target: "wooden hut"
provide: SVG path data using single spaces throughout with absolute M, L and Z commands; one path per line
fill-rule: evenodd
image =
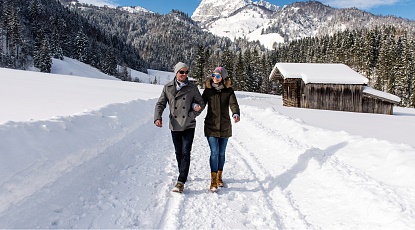
M 399 97 L 367 87 L 368 79 L 347 66 L 343 64 L 295 63 L 277 63 L 274 67 L 271 73 L 270 78 L 274 80 L 278 80 L 282 86 L 283 106 L 306 108 L 343 111 L 373 113 L 393 114 L 393 106 L 401 101 Z

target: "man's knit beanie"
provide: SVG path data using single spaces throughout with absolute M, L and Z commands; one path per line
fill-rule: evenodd
M 175 66 L 174 68 L 174 72 L 176 75 L 179 70 L 180 72 L 180 69 L 185 68 L 189 69 L 187 65 L 186 64 L 182 62 L 178 62 Z

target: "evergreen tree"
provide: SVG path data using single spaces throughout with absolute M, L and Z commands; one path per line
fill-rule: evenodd
M 29 20 L 31 23 L 32 31 L 35 35 L 37 31 L 43 31 L 47 24 L 42 23 L 45 18 L 46 15 L 45 8 L 41 1 L 39 0 L 31 0 L 28 7 Z
M 224 67 L 227 70 L 228 76 L 231 80 L 233 80 L 234 74 L 234 68 L 235 56 L 230 50 L 228 46 L 227 45 L 221 57 L 221 63 L 220 65 Z
M 205 63 L 206 63 L 205 59 L 206 53 L 205 55 L 205 50 L 203 46 L 204 45 L 199 45 L 198 48 L 195 60 L 194 61 L 192 67 L 192 76 L 200 87 L 204 88 L 205 70 Z
M 239 52 L 237 60 L 235 67 L 234 78 L 233 88 L 236 90 L 242 90 L 245 88 L 244 69 L 243 57 L 242 52 Z
M 64 55 L 63 54 L 63 50 L 60 43 L 61 39 L 60 33 L 58 30 L 58 21 L 54 18 L 56 17 L 51 16 L 49 21 L 52 26 L 52 31 L 50 39 L 50 48 L 52 57 L 58 59 L 63 60 Z
M 22 41 L 21 34 L 21 27 L 19 18 L 17 10 L 14 8 L 10 10 L 6 27 L 7 32 L 6 40 L 6 44 L 8 52 L 7 52 L 10 59 L 8 67 L 13 68 L 18 68 L 18 60 L 20 59 L 20 55 L 19 51 L 21 50 Z
M 205 49 L 205 58 L 206 62 L 205 66 L 204 70 L 205 69 L 204 73 L 205 79 L 211 76 L 213 70 L 217 67 L 218 63 L 217 63 L 219 59 L 217 55 L 219 54 L 216 54 L 212 51 L 209 49 Z
M 119 77 L 117 77 L 123 81 L 132 81 L 131 75 L 130 71 L 129 71 L 127 66 L 125 64 L 121 67 L 121 71 L 119 73 Z
M 243 71 L 244 69 L 242 83 L 243 87 L 240 89 L 243 91 L 252 91 L 253 87 L 254 88 L 251 80 L 253 75 L 252 62 L 251 55 L 251 51 L 248 49 L 244 51 L 243 58 Z
M 117 63 L 115 55 L 114 50 L 113 48 L 109 48 L 106 54 L 104 61 L 103 67 L 103 72 L 110 75 L 115 76 L 117 75 Z
M 272 69 L 269 64 L 270 64 L 267 59 L 265 54 L 264 54 L 261 59 L 261 67 L 264 71 L 263 70 L 263 75 L 259 92 L 268 94 L 271 93 L 272 89 L 271 82 L 269 78 L 269 74 L 268 76 L 267 73 L 271 73 Z
M 397 62 L 400 70 L 397 76 L 397 94 L 401 99 L 401 105 L 409 107 L 409 106 L 413 106 L 412 97 L 414 89 L 413 80 L 415 74 L 414 51 L 413 43 L 414 45 L 413 38 L 409 40 L 406 33 L 402 37 L 402 52 L 398 56 Z
M 410 50 L 408 53 L 410 61 L 410 65 L 408 71 L 408 90 L 407 94 L 409 98 L 409 100 L 407 106 L 414 107 L 415 107 L 415 39 L 412 37 L 409 42 L 408 46 L 410 47 L 409 50 Z
M 40 31 L 39 31 L 36 36 L 35 39 L 33 53 L 33 58 L 34 66 L 37 67 L 41 65 L 42 59 L 41 54 L 42 56 L 42 51 L 44 40 L 46 36 Z
M 50 53 L 49 45 L 48 41 L 46 37 L 43 38 L 41 48 L 39 52 L 39 62 L 37 68 L 39 68 L 41 72 L 50 73 L 52 65 L 52 61 Z
M 74 40 L 74 45 L 75 49 L 74 54 L 75 59 L 88 64 L 90 63 L 90 61 L 88 57 L 89 42 L 88 39 L 84 33 L 80 30 L 79 31 L 77 35 Z
M 372 31 L 366 31 L 364 37 L 363 43 L 363 47 L 364 53 L 363 51 L 362 58 L 363 60 L 361 70 L 362 68 L 362 74 L 366 76 L 369 80 L 369 86 L 373 86 L 374 77 L 373 75 L 378 58 L 379 42 L 379 33 L 377 29 L 376 29 Z
M 263 70 L 263 63 L 261 62 L 261 58 L 259 54 L 258 50 L 254 49 L 252 53 L 251 63 L 250 65 L 252 70 L 252 74 L 250 78 L 250 90 L 248 91 L 254 92 L 258 92 L 260 91 L 260 87 L 265 74 Z

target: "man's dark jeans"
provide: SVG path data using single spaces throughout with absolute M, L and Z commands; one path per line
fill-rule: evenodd
M 189 173 L 190 159 L 191 150 L 194 137 L 195 130 L 193 127 L 192 129 L 188 129 L 183 131 L 171 131 L 173 142 L 175 148 L 175 152 L 179 170 L 179 174 L 178 181 L 185 183 L 187 181 L 188 173 Z

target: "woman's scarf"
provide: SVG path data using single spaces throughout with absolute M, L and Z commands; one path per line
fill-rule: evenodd
M 225 88 L 223 83 L 222 82 L 218 83 L 218 84 L 213 82 L 211 85 L 212 85 L 212 87 L 218 91 L 220 91 L 224 88 Z

